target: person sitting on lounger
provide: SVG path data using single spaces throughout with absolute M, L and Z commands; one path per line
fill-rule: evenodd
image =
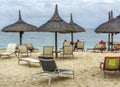
M 28 47 L 27 48 L 30 52 L 37 51 L 40 49 L 34 48 L 32 44 L 24 44 Z
M 74 50 L 78 48 L 77 47 L 78 42 L 79 42 L 81 41 L 77 40 L 74 47 Z
M 106 41 L 105 43 L 102 39 L 99 43 L 99 44 L 103 44 L 106 45 Z
M 106 50 L 106 42 L 102 40 L 98 43 L 104 46 L 102 47 L 101 52 L 104 50 Z

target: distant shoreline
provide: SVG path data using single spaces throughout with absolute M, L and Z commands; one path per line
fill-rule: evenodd
M 7 48 L 0 48 L 0 50 L 5 50 Z

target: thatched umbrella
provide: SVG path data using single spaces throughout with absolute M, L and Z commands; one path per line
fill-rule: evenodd
M 95 30 L 96 33 L 108 33 L 109 35 L 109 40 L 110 38 L 110 34 L 111 36 L 111 42 L 108 41 L 108 42 L 111 46 L 111 51 L 113 48 L 113 34 L 115 34 L 120 33 L 120 16 L 118 16 L 115 18 L 113 18 L 113 13 L 111 10 L 111 15 L 109 12 L 110 16 L 109 19 L 110 17 L 109 21 L 106 22 L 98 26 Z
M 22 20 L 20 10 L 19 13 L 19 17 L 18 21 L 13 24 L 7 26 L 2 29 L 3 32 L 19 32 L 20 36 L 20 46 L 22 43 L 22 36 L 24 32 L 31 32 L 35 31 L 33 32 L 37 31 L 37 27 L 27 23 Z
M 70 23 L 69 23 L 73 28 L 73 30 L 71 32 L 71 42 L 73 42 L 73 33 L 81 32 L 85 32 L 85 29 L 74 22 L 73 20 L 72 13 L 70 17 L 71 17 Z
M 106 30 L 108 31 L 107 29 L 102 28 L 100 29 L 100 27 L 96 29 L 95 30 L 96 33 L 108 33 L 108 50 L 110 50 L 112 48 L 112 43 L 113 43 L 113 34 L 109 32 L 106 32 Z M 111 19 L 113 19 L 113 12 L 112 11 L 108 13 L 108 21 L 110 21 Z M 102 25 L 106 25 L 106 24 L 109 25 L 108 22 L 103 23 Z M 110 45 L 111 45 L 111 48 L 110 48 Z M 101 25 L 100 26 L 101 26 Z
M 72 27 L 59 16 L 58 11 L 57 5 L 56 5 L 54 14 L 53 15 L 50 20 L 49 20 L 44 24 L 38 28 L 38 31 L 41 32 L 55 32 L 55 53 L 56 57 L 58 57 L 57 50 L 57 33 L 67 33 L 72 31 L 74 29 Z

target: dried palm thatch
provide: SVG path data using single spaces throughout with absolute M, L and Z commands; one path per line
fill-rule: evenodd
M 117 17 L 110 20 L 98 26 L 95 30 L 96 33 L 120 33 L 120 15 L 118 16 Z
M 38 32 L 55 32 L 55 53 L 56 57 L 58 57 L 57 50 L 57 33 L 70 33 L 73 29 L 71 26 L 60 17 L 58 11 L 57 5 L 56 3 L 55 11 L 53 15 L 50 20 L 49 20 L 44 24 L 38 28 Z
M 74 22 L 73 20 L 72 13 L 71 15 L 71 19 L 69 24 L 73 27 L 72 33 L 73 31 L 74 33 L 77 32 L 85 32 L 85 29 Z
M 66 33 L 70 32 L 74 29 L 72 27 L 59 16 L 57 5 L 56 5 L 54 14 L 53 15 L 50 20 L 49 20 L 44 24 L 38 28 L 38 31 L 43 32 L 53 32 Z
M 73 33 L 81 32 L 85 32 L 85 29 L 74 22 L 73 20 L 72 13 L 71 15 L 71 19 L 69 24 L 73 27 L 73 30 L 71 32 L 71 42 L 73 42 Z
M 31 32 L 35 31 L 33 32 L 37 31 L 37 27 L 27 23 L 22 20 L 20 10 L 19 13 L 19 17 L 18 21 L 13 24 L 7 26 L 2 29 L 2 32 L 19 32 L 20 34 L 20 44 L 22 44 L 22 36 L 23 32 Z
M 106 22 L 98 26 L 95 30 L 96 33 L 108 33 L 108 51 L 109 49 L 112 50 L 113 50 L 113 34 L 116 33 L 114 34 L 120 33 L 120 15 L 114 18 L 113 17 L 113 13 L 111 10 L 111 13 L 108 13 L 112 16 L 109 16 L 109 21 Z M 109 47 L 109 45 L 111 45 L 111 49 Z M 111 38 L 111 42 L 110 40 Z

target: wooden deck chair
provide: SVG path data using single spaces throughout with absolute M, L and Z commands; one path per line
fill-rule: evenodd
M 84 51 L 84 42 L 78 42 L 77 45 L 77 49 L 80 50 Z
M 99 51 L 102 52 L 106 50 L 106 46 L 103 44 L 96 44 L 94 48 L 89 48 L 86 50 L 93 50 L 95 53 L 95 51 Z
M 53 57 L 53 53 L 54 47 L 52 46 L 44 46 L 43 49 L 43 54 L 40 55 L 42 56 Z
M 74 59 L 73 48 L 72 46 L 64 46 L 63 48 L 63 52 L 61 52 L 60 56 L 64 57 L 62 58 L 67 57 L 73 57 Z
M 16 50 L 16 44 L 14 43 L 9 43 L 7 46 L 6 52 L 0 53 L 0 59 L 2 55 L 3 56 L 10 56 L 11 54 L 15 53 L 16 57 L 17 56 L 15 52 Z
M 104 77 L 105 79 L 106 71 L 119 71 L 120 69 L 120 57 L 105 57 L 104 62 L 100 64 L 100 69 L 101 67 L 104 72 Z M 102 66 L 103 64 L 103 68 Z
M 20 45 L 18 46 L 19 54 L 18 52 L 18 57 L 23 54 L 27 54 L 25 55 L 29 56 L 28 50 L 26 45 Z
M 68 69 L 59 69 L 56 64 L 55 59 L 53 57 L 49 58 L 45 57 L 41 57 L 40 59 L 39 57 L 40 63 L 41 67 L 42 65 L 42 70 L 44 70 L 40 73 L 33 74 L 30 80 L 32 82 L 34 76 L 38 75 L 40 77 L 46 76 L 48 80 L 48 84 L 50 87 L 51 83 L 51 78 L 57 75 L 73 75 L 73 79 L 74 77 L 74 70 Z

